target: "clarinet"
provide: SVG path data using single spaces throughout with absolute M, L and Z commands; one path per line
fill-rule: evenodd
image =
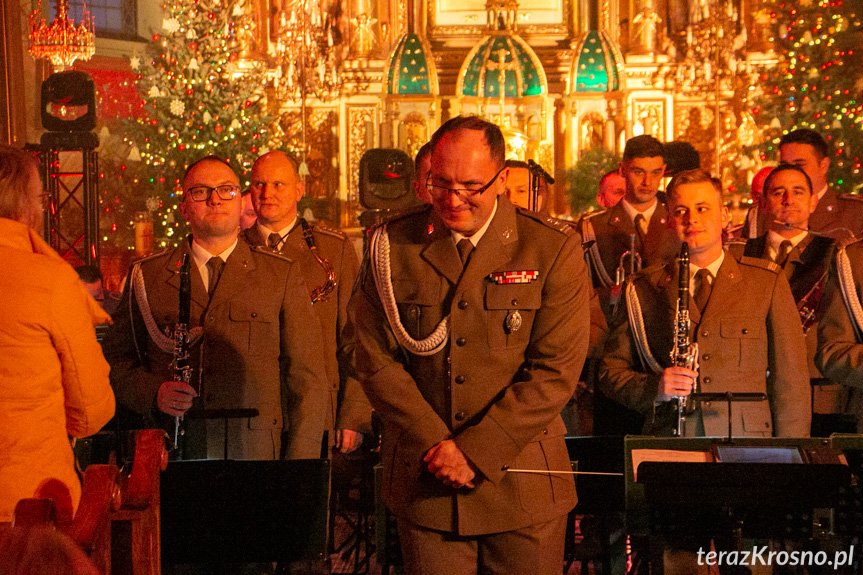
M 688 243 L 683 242 L 677 259 L 679 276 L 678 293 L 674 322 L 673 346 L 670 355 L 672 366 L 683 367 L 694 370 L 698 370 L 698 352 L 697 343 L 691 342 L 690 335 L 689 296 L 689 272 L 690 264 Z M 687 411 L 687 396 L 678 396 L 677 401 L 677 426 L 674 436 L 681 437 L 685 435 L 684 423 L 686 416 L 692 411 Z M 693 388 L 693 393 L 696 392 L 697 381 Z
M 179 296 L 179 306 L 178 321 L 173 332 L 174 350 L 172 366 L 174 381 L 181 381 L 190 385 L 192 369 L 189 363 L 189 330 L 191 299 L 191 262 L 189 254 L 184 254 L 179 274 L 180 279 Z M 174 443 L 177 449 L 177 459 L 183 459 L 183 444 L 182 440 L 185 433 L 185 429 L 182 416 L 176 416 L 174 424 Z

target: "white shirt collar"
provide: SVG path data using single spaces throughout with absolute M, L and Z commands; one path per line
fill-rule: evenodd
M 266 242 L 272 233 L 278 233 L 281 238 L 280 242 L 276 249 L 279 249 L 290 231 L 294 228 L 298 221 L 298 215 L 291 222 L 291 223 L 279 230 L 274 230 L 261 223 L 260 220 L 256 223 L 259 233 Z
M 780 246 L 783 241 L 788 240 L 792 243 L 792 247 L 796 247 L 808 235 L 808 231 L 802 231 L 790 238 L 786 238 L 782 236 L 774 230 L 769 230 L 767 239 L 768 243 L 768 255 L 770 259 L 775 261 L 778 255 Z
M 492 212 L 484 224 L 479 230 L 469 237 L 452 230 L 450 231 L 456 244 L 462 239 L 466 237 L 470 240 L 474 247 L 476 247 L 484 234 L 487 230 L 496 212 L 498 204 L 496 199 Z
M 191 246 L 191 250 L 195 265 L 199 272 L 203 281 L 205 288 L 209 283 L 209 270 L 207 264 L 211 258 L 217 256 L 226 262 L 228 258 L 234 250 L 239 242 L 236 238 L 233 244 L 219 254 L 212 254 L 193 239 Z
M 652 205 L 645 210 L 640 212 L 634 207 L 624 198 L 620 202 L 634 225 L 635 218 L 639 214 L 643 215 L 647 224 L 649 225 L 651 219 L 658 205 L 658 201 L 654 198 Z

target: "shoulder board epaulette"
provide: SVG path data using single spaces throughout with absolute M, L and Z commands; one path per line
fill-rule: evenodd
M 580 215 L 579 220 L 586 220 L 597 216 L 606 213 L 608 209 L 600 209 L 602 210 L 597 210 L 589 212 L 584 213 Z
M 149 261 L 166 255 L 174 249 L 172 248 L 166 248 L 161 250 L 154 252 L 148 255 L 135 260 L 133 263 L 136 264 L 144 263 Z
M 338 238 L 343 240 L 347 238 L 347 235 L 341 231 L 321 223 L 312 223 L 310 222 L 313 232 L 321 233 L 322 234 L 327 235 Z
M 382 217 L 380 221 L 370 228 L 373 230 L 383 225 L 417 214 L 427 211 L 431 209 L 431 204 L 423 204 L 393 212 Z
M 779 265 L 772 261 L 767 259 L 748 257 L 750 256 L 741 256 L 737 261 L 741 264 L 766 269 L 775 273 L 781 273 L 782 269 Z
M 837 196 L 841 200 L 853 201 L 858 202 L 863 202 L 863 195 L 854 193 L 844 193 Z
M 518 207 L 517 212 L 522 215 L 567 235 L 575 234 L 575 222 L 571 222 L 552 217 L 548 215 L 539 213 Z
M 837 240 L 835 245 L 836 249 L 844 249 L 850 246 L 859 242 L 863 241 L 863 237 L 852 237 L 850 238 L 844 238 L 840 240 Z
M 267 246 L 263 245 L 255 245 L 250 247 L 250 251 L 257 253 L 263 254 L 274 257 L 289 262 L 293 262 L 294 260 L 280 252 L 275 251 Z

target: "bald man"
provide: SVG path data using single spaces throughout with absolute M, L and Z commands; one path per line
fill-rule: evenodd
M 371 408 L 358 382 L 350 375 L 348 362 L 343 359 L 348 351 L 341 335 L 346 319 L 346 308 L 358 270 L 358 258 L 347 236 L 337 230 L 318 224 L 312 224 L 299 217 L 297 206 L 305 191 L 305 185 L 299 176 L 297 163 L 283 152 L 275 151 L 260 156 L 251 170 L 251 197 L 257 216 L 257 224 L 244 232 L 245 239 L 252 245 L 266 246 L 300 263 L 303 276 L 314 301 L 313 310 L 321 325 L 324 336 L 324 349 L 329 395 L 326 426 L 329 431 L 331 445 L 343 452 L 354 451 L 362 441 L 362 430 L 370 428 Z

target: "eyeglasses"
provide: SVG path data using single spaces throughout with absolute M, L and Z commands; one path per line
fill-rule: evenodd
M 206 186 L 204 185 L 192 187 L 186 190 L 184 194 L 189 196 L 193 201 L 200 202 L 208 201 L 211 197 L 212 193 L 215 191 L 219 199 L 224 201 L 228 201 L 236 197 L 240 190 L 239 186 L 228 184 L 215 187 Z
M 431 184 L 431 173 L 428 173 L 426 185 L 429 192 L 434 195 L 441 195 L 448 192 L 455 194 L 461 201 L 467 201 L 471 198 L 484 192 L 491 187 L 506 167 L 502 167 L 488 183 L 478 188 L 453 188 Z

